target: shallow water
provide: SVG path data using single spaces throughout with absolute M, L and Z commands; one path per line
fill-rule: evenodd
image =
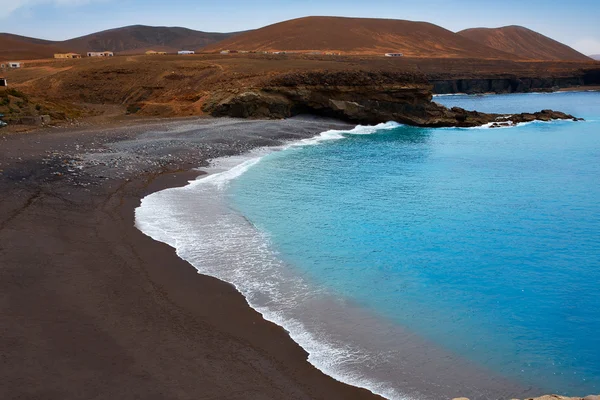
M 600 184 L 600 93 L 562 93 L 549 95 L 463 96 L 436 97 L 436 102 L 479 110 L 510 113 L 553 108 L 586 118 L 586 122 L 535 123 L 507 129 L 423 129 L 387 124 L 374 128 L 359 128 L 350 133 L 328 132 L 320 138 L 277 152 L 261 152 L 224 162 L 218 173 L 184 187 L 148 195 L 135 215 L 142 231 L 177 248 L 178 254 L 202 271 L 233 283 L 265 317 L 287 328 L 294 339 L 309 351 L 311 362 L 338 379 L 365 387 L 392 398 L 438 398 L 465 395 L 475 398 L 523 396 L 548 392 L 581 395 L 600 391 L 600 303 L 596 290 L 600 281 Z

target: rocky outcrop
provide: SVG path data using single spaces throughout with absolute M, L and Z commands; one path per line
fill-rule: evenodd
M 573 116 L 548 110 L 533 114 L 504 115 L 483 113 L 465 110 L 457 107 L 449 109 L 432 101 L 432 87 L 423 79 L 417 76 L 407 75 L 363 73 L 311 73 L 288 75 L 271 80 L 264 87 L 217 92 L 204 104 L 204 111 L 214 116 L 226 116 L 242 118 L 286 118 L 300 114 L 312 114 L 332 117 L 359 124 L 374 124 L 391 121 L 422 127 L 471 127 L 489 124 L 496 126 L 512 125 L 537 119 L 546 121 L 556 119 L 577 119 Z

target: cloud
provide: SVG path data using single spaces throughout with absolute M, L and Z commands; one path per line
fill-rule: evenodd
M 40 4 L 53 4 L 59 6 L 76 6 L 90 3 L 96 1 L 104 1 L 102 0 L 0 0 L 0 19 L 5 18 L 12 14 L 17 10 L 22 8 L 26 6 L 30 6 Z
M 600 39 L 592 38 L 584 38 L 577 40 L 573 43 L 572 47 L 586 55 L 600 54 Z
M 27 0 L 0 0 L 0 18 L 5 17 L 9 15 L 16 10 L 24 5 L 29 1 Z

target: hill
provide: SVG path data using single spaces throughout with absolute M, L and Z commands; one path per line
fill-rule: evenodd
M 150 49 L 173 52 L 180 50 L 198 50 L 206 46 L 230 37 L 236 33 L 212 33 L 199 31 L 178 27 L 156 27 L 139 25 L 125 27 L 108 30 L 60 42 L 61 47 L 67 48 L 73 51 L 81 52 L 92 51 L 101 51 L 105 50 L 117 52 L 126 52 L 130 54 L 141 53 Z
M 50 58 L 55 53 L 64 51 L 61 47 L 53 44 L 53 42 L 32 38 L 4 33 L 0 33 L 0 60 L 10 61 L 12 59 L 16 60 L 29 59 Z
M 230 37 L 237 33 L 211 33 L 176 27 L 156 27 L 140 25 L 133 25 L 99 32 L 63 41 L 52 41 L 33 38 L 4 33 L 0 33 L 0 59 L 6 60 L 11 59 L 15 60 L 49 58 L 53 57 L 53 53 L 66 52 L 86 53 L 88 51 L 102 51 L 106 50 L 128 54 L 141 54 L 150 49 L 158 51 L 176 52 L 178 50 L 198 50 L 208 45 Z
M 532 60 L 559 61 L 589 61 L 588 57 L 580 53 L 568 46 L 527 28 L 519 26 L 507 26 L 499 28 L 474 28 L 461 31 L 457 33 L 464 37 L 481 44 L 507 53 L 511 53 L 523 59 Z
M 275 24 L 252 31 L 243 33 L 207 47 L 205 51 L 235 50 L 258 51 L 297 51 L 302 52 L 325 51 L 360 54 L 382 54 L 388 52 L 399 52 L 411 57 L 502 58 L 500 59 L 515 58 L 509 54 L 487 47 L 450 31 L 430 23 L 401 20 L 333 17 L 305 17 Z
M 600 61 L 600 54 L 596 54 L 594 55 L 590 55 L 589 57 L 595 60 L 596 60 Z

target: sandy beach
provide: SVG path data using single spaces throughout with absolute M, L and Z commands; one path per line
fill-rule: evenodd
M 186 399 L 292 398 L 296 399 L 375 398 L 370 392 L 342 384 L 318 371 L 306 361 L 307 355 L 281 328 L 264 320 L 231 285 L 202 275 L 175 255 L 174 250 L 143 235 L 134 226 L 134 210 L 142 196 L 164 188 L 180 185 L 195 177 L 196 172 L 186 172 L 213 157 L 239 153 L 255 146 L 275 144 L 281 140 L 306 137 L 342 124 L 330 121 L 293 122 L 270 123 L 271 129 L 251 129 L 264 134 L 249 134 L 249 126 L 262 122 L 187 120 L 123 127 L 44 131 L 23 135 L 0 135 L 0 252 L 1 318 L 0 351 L 2 355 L 0 397 L 4 399 L 161 398 Z M 169 132 L 183 132 L 190 123 L 207 126 L 204 132 L 190 131 L 191 142 Z
M 275 121 L 199 118 L 123 121 L 81 128 L 50 128 L 29 133 L 0 131 L 0 311 L 1 399 L 163 398 L 176 399 L 367 399 L 382 398 L 367 390 L 344 384 L 320 371 L 307 361 L 308 353 L 292 340 L 285 329 L 264 319 L 231 284 L 197 273 L 197 269 L 177 256 L 174 249 L 147 236 L 135 227 L 134 211 L 146 195 L 168 188 L 183 186 L 203 173 L 195 168 L 205 167 L 216 158 L 242 154 L 259 147 L 274 146 L 311 137 L 330 129 L 351 129 L 351 125 L 324 118 L 303 117 Z M 384 379 L 393 379 L 416 391 L 429 394 L 423 398 L 439 398 L 440 393 L 485 398 L 481 389 L 486 388 L 503 398 L 540 394 L 540 389 L 521 386 L 442 351 L 408 332 L 393 329 L 394 348 L 411 367 L 397 370 L 392 378 L 383 371 L 374 371 Z M 378 336 L 371 340 L 386 343 L 392 339 Z M 351 324 L 343 329 L 360 329 Z

